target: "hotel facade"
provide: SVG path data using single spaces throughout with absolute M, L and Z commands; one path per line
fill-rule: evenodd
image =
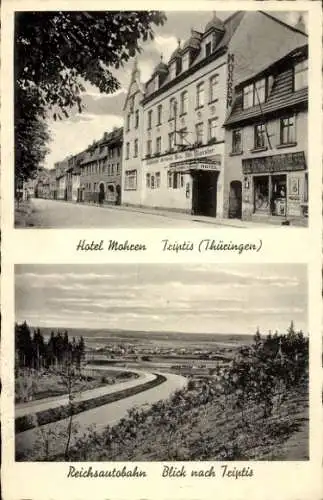
M 144 86 L 140 81 L 140 72 L 135 64 L 124 108 L 124 153 L 122 183 L 122 199 L 125 204 L 177 210 L 195 214 L 217 217 L 229 217 L 230 175 L 226 174 L 230 163 L 241 172 L 241 163 L 234 162 L 228 152 L 229 131 L 224 126 L 232 112 L 235 99 L 235 90 L 238 84 L 246 80 L 297 48 L 307 44 L 307 37 L 300 27 L 291 27 L 266 13 L 258 12 L 236 12 L 223 22 L 215 13 L 202 31 L 192 30 L 189 39 L 183 44 L 179 44 L 167 63 L 161 60 L 155 68 L 151 77 Z M 236 212 L 235 216 L 242 216 L 247 213 L 246 207 L 241 213 Z M 240 183 L 242 175 L 237 173 Z

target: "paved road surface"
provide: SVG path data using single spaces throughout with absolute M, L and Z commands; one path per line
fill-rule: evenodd
M 40 199 L 33 199 L 32 204 L 35 211 L 31 215 L 30 219 L 34 227 L 49 228 L 95 228 L 110 227 L 125 228 L 140 227 L 144 228 L 175 227 L 211 227 L 206 223 L 193 221 L 189 219 L 181 218 L 181 214 L 174 214 L 174 217 L 169 216 L 137 212 L 123 209 L 118 207 L 101 207 L 70 203 L 66 202 Z
M 79 429 L 78 434 L 81 435 L 85 433 L 89 426 L 95 425 L 98 431 L 102 430 L 108 425 L 115 425 L 119 420 L 127 415 L 127 411 L 135 406 L 150 405 L 160 400 L 169 398 L 174 391 L 185 387 L 188 381 L 184 377 L 168 373 L 162 373 L 166 378 L 165 382 L 157 386 L 145 391 L 118 401 L 89 410 L 75 416 L 73 422 L 79 425 Z M 15 436 L 16 444 L 16 450 L 20 452 L 28 452 L 28 456 L 31 457 L 33 452 L 37 453 L 37 447 L 36 443 L 40 441 L 40 432 L 36 429 L 33 429 L 20 433 Z M 42 426 L 41 428 L 45 433 L 51 430 L 55 430 L 60 425 L 63 429 L 67 427 L 68 419 L 65 419 L 58 422 Z M 55 446 L 51 453 L 56 453 L 63 450 L 64 442 L 60 439 Z M 37 454 L 34 459 L 37 460 Z
M 128 369 L 115 367 L 111 367 L 112 370 L 122 372 L 128 371 L 129 372 L 135 373 L 140 376 L 134 379 L 128 380 L 111 385 L 104 386 L 93 389 L 83 391 L 82 393 L 76 393 L 75 396 L 74 402 L 82 401 L 107 394 L 110 394 L 146 383 L 157 378 L 154 374 L 133 369 Z M 40 400 L 36 400 L 25 403 L 17 404 L 15 408 L 15 418 L 35 413 L 60 406 L 68 404 L 68 395 L 61 395 L 53 397 L 47 398 Z M 95 370 L 102 368 L 104 371 L 104 367 L 95 367 Z M 93 369 L 92 365 L 90 368 Z

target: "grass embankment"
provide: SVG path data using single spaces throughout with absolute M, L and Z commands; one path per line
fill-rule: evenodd
M 38 372 L 35 370 L 21 370 L 15 379 L 15 402 L 18 403 L 34 400 L 38 400 L 63 395 L 67 393 L 66 383 L 60 374 L 53 371 L 43 372 Z M 112 385 L 118 382 L 139 377 L 135 373 L 124 370 L 119 372 L 107 369 L 98 373 L 93 372 L 91 375 L 80 374 L 80 376 L 73 379 L 72 393 L 76 393 L 108 385 Z
M 139 412 L 137 417 L 132 417 L 99 435 L 87 440 L 85 444 L 74 446 L 70 452 L 70 460 L 76 461 L 81 457 L 87 461 L 194 461 L 209 460 L 213 461 L 246 460 L 308 460 L 308 397 L 305 386 L 301 389 L 296 390 L 278 407 L 274 411 L 270 417 L 264 418 L 261 409 L 256 405 L 251 405 L 244 415 L 228 400 L 224 407 L 221 401 L 216 399 L 197 408 L 187 410 L 183 409 L 172 412 L 171 404 L 168 408 L 161 404 L 153 405 L 152 409 L 146 411 L 147 419 Z M 59 456 L 56 460 L 64 459 Z
M 137 386 L 110 394 L 105 395 L 78 402 L 73 402 L 72 407 L 73 415 L 107 404 L 129 397 L 157 386 L 166 380 L 165 376 L 156 375 L 156 379 Z M 15 418 L 15 432 L 17 433 L 22 432 L 35 427 L 55 422 L 61 420 L 70 416 L 71 409 L 70 404 L 51 409 L 42 411 L 32 415 Z

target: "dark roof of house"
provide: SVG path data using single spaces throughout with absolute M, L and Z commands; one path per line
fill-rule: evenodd
M 304 88 L 297 91 L 293 91 L 293 81 L 294 75 L 293 70 L 294 56 L 301 57 L 307 56 L 307 46 L 302 46 L 268 67 L 268 68 L 250 78 L 239 83 L 236 87 L 237 94 L 233 104 L 232 110 L 224 125 L 228 127 L 238 123 L 245 123 L 253 121 L 263 115 L 267 115 L 274 114 L 281 111 L 283 112 L 290 108 L 302 106 L 306 108 L 308 100 L 308 87 Z M 243 110 L 243 96 L 242 91 L 244 86 L 268 75 L 273 76 L 273 82 L 271 90 L 267 99 L 261 106 L 257 105 Z
M 227 18 L 223 23 L 225 28 L 224 33 L 217 46 L 214 53 L 206 59 L 203 54 L 199 53 L 189 69 L 179 74 L 177 78 L 172 79 L 169 73 L 160 88 L 150 94 L 146 93 L 143 99 L 143 103 L 150 101 L 153 98 L 161 93 L 168 88 L 175 82 L 177 82 L 186 77 L 200 67 L 206 64 L 209 64 L 210 60 L 216 59 L 225 52 L 227 46 L 240 23 L 245 13 L 244 11 L 237 11 Z M 192 35 L 185 43 L 182 49 L 182 53 L 191 43 Z M 146 83 L 146 90 L 150 81 L 151 83 L 154 74 Z M 196 32 L 198 34 L 203 38 L 203 34 Z M 195 45 L 195 38 L 194 43 Z

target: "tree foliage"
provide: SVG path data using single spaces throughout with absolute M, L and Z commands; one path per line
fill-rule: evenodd
M 69 111 L 75 106 L 82 112 L 82 94 L 85 90 L 84 81 L 96 86 L 103 93 L 112 93 L 120 87 L 118 80 L 112 73 L 110 69 L 117 69 L 140 51 L 140 43 L 153 38 L 152 25 L 162 25 L 166 18 L 162 12 L 156 11 L 99 11 L 87 12 L 67 11 L 29 12 L 17 12 L 15 20 L 15 101 L 16 179 L 24 180 L 30 177 L 44 159 L 48 138 L 48 131 L 44 122 L 50 111 L 54 120 L 69 116 Z
M 34 330 L 33 334 L 27 323 L 15 324 L 15 343 L 16 365 L 16 370 L 23 368 L 31 368 L 36 370 L 40 370 L 46 368 L 59 368 L 75 366 L 78 370 L 85 356 L 85 344 L 82 336 L 77 342 L 74 337 L 70 342 L 67 331 L 62 333 L 58 331 L 56 334 L 52 331 L 47 341 L 45 339 L 39 328 Z

